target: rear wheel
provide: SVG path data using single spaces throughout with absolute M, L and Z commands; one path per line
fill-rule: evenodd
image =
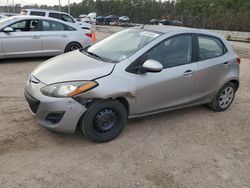
M 219 91 L 214 99 L 209 105 L 210 108 L 215 111 L 219 112 L 224 111 L 228 108 L 229 108 L 233 101 L 234 100 L 235 94 L 236 89 L 234 84 L 230 82 L 226 84 L 219 90 Z
M 78 43 L 73 42 L 73 43 L 68 44 L 65 49 L 65 52 L 68 52 L 76 50 L 81 48 L 82 46 Z
M 95 103 L 89 107 L 87 111 L 84 115 L 80 123 L 83 132 L 91 141 L 96 142 L 106 142 L 111 140 L 115 138 L 120 134 L 127 123 L 127 113 L 126 109 L 123 104 L 116 100 L 106 100 L 104 101 L 100 101 Z

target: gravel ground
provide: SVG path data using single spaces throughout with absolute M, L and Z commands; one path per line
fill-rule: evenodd
M 222 113 L 216 113 L 203 106 L 194 107 L 160 114 L 140 119 L 130 120 L 128 125 L 118 138 L 110 142 L 102 144 L 96 144 L 89 141 L 78 131 L 72 135 L 53 133 L 39 126 L 33 119 L 28 111 L 28 107 L 23 96 L 23 89 L 29 73 L 45 59 L 38 58 L 32 59 L 19 59 L 1 60 L 0 67 L 0 179 L 0 187 L 33 187 L 96 187 L 105 188 L 112 187 L 145 188 L 149 187 L 184 188 L 200 187 L 205 188 L 250 188 L 250 61 L 250 44 L 232 42 L 233 47 L 242 58 L 241 69 L 241 85 L 231 108 Z M 110 27 L 97 27 L 98 40 L 121 28 Z

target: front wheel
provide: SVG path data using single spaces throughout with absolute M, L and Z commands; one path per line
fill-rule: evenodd
M 115 138 L 120 134 L 127 123 L 127 115 L 128 117 L 127 111 L 123 104 L 116 100 L 106 100 L 102 101 L 99 101 L 90 106 L 84 115 L 80 122 L 81 127 L 83 132 L 91 141 L 100 143 L 109 141 Z
M 215 111 L 220 112 L 224 111 L 229 108 L 233 101 L 235 96 L 236 88 L 235 90 L 235 85 L 233 83 L 229 82 L 230 83 L 225 84 L 219 91 L 214 99 L 209 105 L 210 108 Z

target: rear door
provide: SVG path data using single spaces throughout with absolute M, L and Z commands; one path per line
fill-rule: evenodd
M 74 30 L 75 29 L 66 25 L 56 21 L 46 20 L 42 20 L 42 44 L 42 48 L 44 53 L 48 53 L 48 55 L 53 55 L 57 54 L 64 53 L 67 44 L 69 44 L 71 36 L 70 30 Z
M 227 50 L 223 43 L 219 38 L 207 35 L 197 35 L 197 50 L 198 60 L 197 64 L 198 68 L 197 73 L 197 81 L 192 96 L 192 100 L 197 102 L 206 100 L 214 96 L 220 88 L 224 83 L 227 78 L 229 71 L 231 62 L 228 56 Z
M 18 55 L 19 56 L 35 56 L 39 55 L 42 51 L 41 33 L 39 20 L 33 19 L 28 19 L 26 20 L 18 21 L 8 26 L 14 29 L 14 32 L 3 32 L 2 35 L 2 43 L 5 57 L 14 57 Z

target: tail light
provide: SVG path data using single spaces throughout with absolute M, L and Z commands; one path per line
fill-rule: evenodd
M 236 58 L 238 64 L 242 63 L 241 62 L 241 58 L 239 57 Z
M 85 33 L 85 36 L 92 38 L 92 33 Z

